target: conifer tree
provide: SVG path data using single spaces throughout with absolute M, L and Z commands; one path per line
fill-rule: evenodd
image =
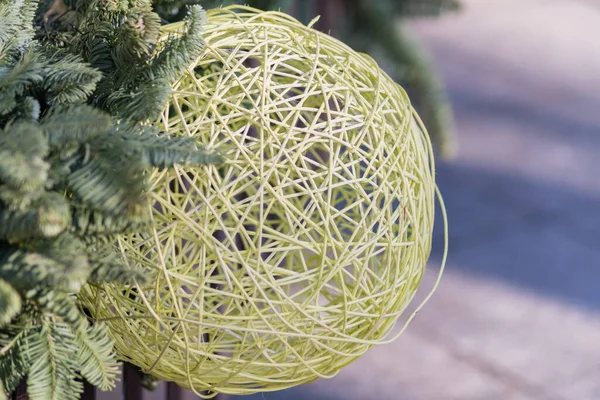
M 160 19 L 146 0 L 0 0 L 0 385 L 0 400 L 26 377 L 30 399 L 79 399 L 83 378 L 101 389 L 108 390 L 114 386 L 118 365 L 113 346 L 102 324 L 91 324 L 78 306 L 75 295 L 84 284 L 144 281 L 141 270 L 113 250 L 115 236 L 122 233 L 143 231 L 149 222 L 151 209 L 146 193 L 148 189 L 147 172 L 152 168 L 168 168 L 176 164 L 204 164 L 220 162 L 219 156 L 197 147 L 194 139 L 169 137 L 151 127 L 148 121 L 156 118 L 168 98 L 171 84 L 203 48 L 201 30 L 205 15 L 200 7 L 190 7 L 186 17 L 186 31 L 172 39 L 160 43 Z

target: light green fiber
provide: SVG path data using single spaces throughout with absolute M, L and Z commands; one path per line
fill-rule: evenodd
M 219 150 L 227 160 L 224 165 L 153 172 L 153 229 L 151 234 L 121 237 L 118 247 L 146 269 L 150 283 L 143 286 L 109 285 L 85 288 L 82 298 L 97 319 L 105 322 L 122 357 L 161 379 L 173 381 L 206 397 L 204 390 L 236 394 L 277 390 L 332 376 L 377 344 L 388 342 L 398 336 L 393 327 L 414 296 L 421 281 L 431 249 L 436 189 L 431 144 L 405 93 L 369 57 L 356 53 L 339 41 L 303 25 L 285 14 L 238 7 L 209 11 L 205 52 L 174 85 L 171 104 L 158 121 L 170 133 L 195 137 L 206 148 Z M 178 32 L 179 24 L 165 27 L 168 33 Z

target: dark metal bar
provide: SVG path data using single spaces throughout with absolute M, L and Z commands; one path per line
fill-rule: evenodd
M 125 400 L 142 400 L 142 387 L 140 381 L 140 375 L 137 368 L 130 364 L 126 363 L 123 367 L 123 392 Z
M 166 391 L 166 400 L 182 400 L 183 398 L 183 392 L 182 390 L 179 386 L 172 382 L 168 382 L 167 384 Z
M 23 379 L 20 384 L 19 384 L 15 390 L 12 395 L 12 399 L 15 400 L 28 400 L 29 398 L 27 392 L 27 390 L 26 379 Z
M 88 382 L 86 380 L 84 383 L 84 390 L 80 398 L 82 400 L 96 400 L 96 388 Z

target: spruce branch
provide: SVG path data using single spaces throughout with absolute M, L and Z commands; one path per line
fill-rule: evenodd
M 31 400 L 74 399 L 80 397 L 82 376 L 102 389 L 112 388 L 118 370 L 113 345 L 102 326 L 90 324 L 77 305 L 76 294 L 85 283 L 124 282 L 144 282 L 144 272 L 113 249 L 116 236 L 127 233 L 142 234 L 151 220 L 147 176 L 151 169 L 193 164 L 198 165 L 220 162 L 220 157 L 203 150 L 190 138 L 164 137 L 144 125 L 157 117 L 168 98 L 172 81 L 202 49 L 200 8 L 191 10 L 186 29 L 177 39 L 160 42 L 160 18 L 151 10 L 149 1 L 43 0 L 0 1 L 0 345 L 0 395 L 13 390 L 25 375 Z
M 161 24 L 160 17 L 152 11 L 150 5 L 146 4 L 130 11 L 124 19 L 124 23 L 115 30 L 116 35 L 112 54 L 116 68 L 129 68 L 133 65 L 145 62 L 150 58 L 158 43 L 161 35 Z
M 71 231 L 74 234 L 87 244 L 91 246 L 95 246 L 99 244 L 105 244 L 115 240 L 115 235 L 147 230 L 150 221 L 145 218 L 130 219 L 119 216 L 111 216 L 106 213 L 94 210 L 80 204 L 73 206 L 73 219 Z
M 89 155 L 81 158 L 80 165 L 68 176 L 67 187 L 79 201 L 96 210 L 108 213 L 115 216 L 126 217 L 133 217 L 140 216 L 145 211 L 147 204 L 147 199 L 143 194 L 144 190 L 148 185 L 143 168 L 137 160 L 128 158 L 131 153 L 129 149 L 118 147 L 116 140 L 98 140 L 90 146 Z M 120 165 L 119 169 L 115 169 L 115 165 Z
M 191 6 L 188 10 L 186 17 L 184 18 L 185 28 L 182 35 L 178 37 L 174 37 L 167 41 L 158 56 L 153 59 L 145 71 L 143 71 L 144 79 L 152 80 L 159 77 L 168 81 L 169 85 L 177 80 L 181 74 L 201 53 L 205 45 L 204 39 L 202 37 L 202 30 L 207 21 L 205 12 L 201 6 Z
M 90 326 L 85 330 L 79 330 L 76 335 L 76 339 L 78 347 L 77 357 L 78 363 L 82 366 L 81 370 L 81 374 L 88 382 L 102 390 L 109 390 L 114 389 L 116 378 L 120 370 L 120 365 L 116 360 L 116 356 L 114 352 L 114 343 L 109 339 L 104 324 L 97 323 L 96 325 Z
M 39 358 L 35 360 L 28 372 L 27 382 L 28 394 L 31 400 L 78 400 L 80 395 L 83 391 L 83 383 L 78 379 L 77 366 L 77 349 L 73 332 L 69 327 L 63 324 L 44 321 L 40 333 L 43 350 Z
M 6 391 L 11 392 L 15 389 L 30 368 L 34 360 L 38 359 L 42 355 L 43 349 L 43 345 L 40 334 L 40 327 L 12 325 L 4 328 L 0 332 L 0 343 L 2 347 L 0 350 L 0 379 Z
M 167 101 L 171 92 L 171 88 L 168 81 L 162 78 L 158 78 L 154 80 L 147 80 L 131 81 L 118 88 L 109 90 L 105 87 L 106 96 L 99 95 L 98 100 L 98 105 L 108 110 L 111 114 L 120 116 L 132 122 L 143 122 L 148 120 L 152 117 L 158 115 Z
M 35 32 L 33 21 L 35 17 L 38 1 L 36 0 L 23 0 L 19 1 L 9 0 L 0 0 L 0 53 L 4 62 L 4 56 L 19 54 L 29 47 L 34 38 Z
M 41 106 L 38 100 L 30 96 L 26 96 L 28 97 L 23 98 L 20 105 L 20 109 L 16 110 L 16 114 L 17 118 L 20 118 L 24 120 L 38 120 L 40 116 L 41 110 Z
M 120 147 L 129 148 L 134 152 L 136 157 L 141 160 L 148 167 L 156 167 L 161 169 L 170 168 L 177 164 L 184 165 L 200 165 L 219 164 L 223 162 L 223 158 L 217 153 L 207 151 L 199 146 L 195 138 L 189 137 L 176 137 L 159 132 L 154 128 L 144 127 L 141 134 L 135 135 L 130 132 L 117 132 L 120 140 Z
M 80 278 L 74 279 L 70 275 L 71 270 L 70 265 L 66 265 L 59 260 L 48 255 L 37 252 L 20 250 L 13 250 L 4 255 L 0 261 L 0 277 L 11 284 L 16 290 L 23 291 L 31 290 L 37 287 L 50 286 L 59 287 L 74 286 L 78 283 L 81 287 Z
M 84 102 L 93 93 L 96 88 L 97 83 L 101 80 L 102 74 L 97 70 L 84 63 L 82 58 L 78 55 L 58 53 L 49 58 L 44 64 L 43 73 L 43 88 L 46 94 L 46 99 L 49 104 L 54 105 L 76 104 Z
M 101 284 L 110 282 L 127 284 L 136 282 L 141 283 L 145 282 L 145 278 L 144 271 L 140 268 L 130 266 L 131 262 L 124 262 L 123 256 L 115 251 L 112 246 L 101 246 L 100 248 L 96 248 L 89 256 L 92 267 L 91 273 L 88 279 L 88 283 L 95 284 Z
M 41 129 L 36 123 L 25 121 L 7 125 L 0 132 L 0 183 L 21 192 L 39 192 L 44 188 L 50 166 L 44 159 L 48 152 L 48 146 L 47 141 Z M 0 199 L 8 200 L 0 192 Z
M 10 284 L 5 281 L 0 279 L 0 327 L 1 327 L 7 324 L 20 312 L 21 308 L 21 299 L 19 295 Z
M 104 21 L 100 20 L 88 26 L 84 25 L 80 28 L 85 31 L 81 35 L 77 35 L 73 40 L 73 47 L 92 67 L 96 68 L 105 74 L 109 73 L 116 67 L 113 58 L 112 50 L 110 46 L 113 26 L 109 21 Z
M 64 292 L 48 289 L 35 289 L 27 292 L 27 298 L 32 300 L 40 310 L 46 314 L 51 315 L 56 319 L 65 324 L 74 331 L 85 330 L 88 325 L 87 320 L 77 307 L 76 298 L 72 295 Z
M 51 109 L 41 121 L 41 127 L 47 136 L 49 144 L 51 150 L 56 151 L 75 145 L 77 149 L 81 145 L 106 134 L 112 129 L 113 125 L 112 118 L 107 114 L 97 109 L 87 105 L 79 105 L 71 107 Z
M 75 236 L 65 233 L 56 238 L 51 239 L 31 240 L 27 242 L 22 242 L 20 247 L 12 246 L 4 246 L 0 252 L 0 277 L 8 282 L 19 292 L 26 292 L 40 288 L 50 287 L 70 293 L 78 292 L 89 276 L 90 269 L 83 242 L 79 241 Z
M 136 64 L 138 68 L 115 68 L 100 86 L 94 103 L 108 110 L 112 113 L 133 122 L 143 122 L 156 117 L 164 107 L 171 91 L 171 85 L 201 52 L 205 46 L 201 35 L 202 29 L 206 21 L 205 11 L 199 6 L 191 6 L 184 21 L 184 29 L 181 35 L 169 39 L 158 48 L 157 44 L 161 31 L 156 31 L 157 37 L 152 36 L 153 32 L 146 33 L 148 37 L 139 37 L 137 41 L 157 49 L 157 54 L 149 53 Z M 132 60 L 132 56 L 121 51 L 112 54 L 116 56 L 120 53 L 126 59 Z M 118 59 L 113 57 L 115 65 L 119 65 Z M 131 51 L 136 48 L 129 46 Z M 138 57 L 139 52 L 133 56 Z
M 6 66 L 0 66 L 0 115 L 6 115 L 13 111 L 16 107 L 18 102 L 18 96 L 22 95 L 33 85 L 41 82 L 43 78 L 41 71 L 40 55 L 32 51 L 27 51 L 14 65 Z
M 11 242 L 17 242 L 29 239 L 51 238 L 57 236 L 66 230 L 71 221 L 71 211 L 68 203 L 64 197 L 57 193 L 45 193 L 25 209 L 14 209 L 0 207 L 0 240 L 5 240 Z

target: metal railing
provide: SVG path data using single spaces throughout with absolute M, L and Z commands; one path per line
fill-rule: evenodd
M 181 400 L 200 399 L 189 392 L 185 391 L 174 383 L 166 383 L 160 393 L 149 392 L 144 389 L 140 381 L 140 375 L 135 367 L 126 364 L 123 368 L 122 381 L 120 387 L 111 392 L 100 392 L 93 386 L 85 382 L 84 385 L 84 390 L 80 397 L 80 400 L 102 400 L 106 399 L 115 400 L 121 399 L 126 400 L 148 400 L 152 399 L 171 400 Z M 27 393 L 26 381 L 24 379 L 14 392 L 10 398 L 12 400 L 29 400 Z M 231 396 L 220 394 L 213 398 L 216 400 L 230 400 Z

